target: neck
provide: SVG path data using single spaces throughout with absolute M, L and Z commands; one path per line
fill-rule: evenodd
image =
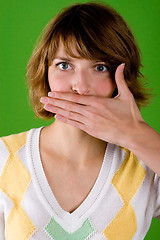
M 42 129 L 44 138 L 47 145 L 47 148 L 51 150 L 48 151 L 56 153 L 63 161 L 66 161 L 77 166 L 77 167 L 81 167 L 86 166 L 86 164 L 101 157 L 103 158 L 106 146 L 106 142 L 103 141 L 99 139 L 93 137 L 81 130 L 70 125 L 64 123 L 57 120 L 55 120 L 55 122 L 50 125 L 49 126 Z

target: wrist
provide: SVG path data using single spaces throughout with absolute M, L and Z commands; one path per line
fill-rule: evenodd
M 129 137 L 128 145 L 128 149 L 132 152 L 137 156 L 141 156 L 141 153 L 144 153 L 145 151 L 149 151 L 149 149 L 153 149 L 159 147 L 156 145 L 158 145 L 160 138 L 160 136 L 158 132 L 157 132 L 150 126 L 145 122 L 137 122 L 136 126 L 132 130 L 132 132 Z
M 138 152 L 144 145 L 146 145 L 148 137 L 148 133 L 151 127 L 145 122 L 138 122 L 134 124 L 128 133 L 127 139 L 126 146 L 127 149 L 134 153 Z

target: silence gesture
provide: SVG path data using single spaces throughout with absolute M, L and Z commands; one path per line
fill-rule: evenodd
M 48 103 L 44 106 L 46 110 L 56 113 L 56 119 L 60 120 L 66 123 L 76 127 L 99 139 L 119 145 L 124 146 L 126 141 L 128 142 L 128 134 L 131 134 L 138 122 L 144 122 L 142 118 L 139 110 L 136 104 L 135 100 L 126 83 L 124 77 L 123 71 L 124 63 L 118 66 L 115 74 L 115 78 L 118 90 L 118 95 L 114 98 L 108 98 L 102 97 L 81 95 L 73 93 L 55 92 L 49 93 L 49 98 L 44 97 L 42 103 Z
M 109 98 L 81 95 L 73 93 L 55 92 L 50 92 L 48 97 L 42 97 L 41 102 L 45 104 L 44 108 L 48 111 L 56 113 L 56 119 L 76 127 L 86 132 L 92 136 L 100 139 L 126 148 L 135 154 L 140 159 L 151 169 L 160 176 L 160 134 L 156 131 L 144 121 L 141 115 L 132 93 L 130 91 L 125 81 L 123 71 L 123 63 L 116 68 L 115 79 L 118 90 L 118 95 L 114 98 Z

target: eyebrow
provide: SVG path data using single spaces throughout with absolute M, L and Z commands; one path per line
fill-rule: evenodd
M 58 59 L 56 60 L 61 60 L 65 61 L 70 62 L 74 60 L 74 58 L 67 58 L 65 57 L 57 56 L 54 58 L 54 60 Z M 100 60 L 96 60 L 92 59 L 94 60 L 90 60 L 95 63 L 100 62 L 104 62 L 105 64 L 105 61 Z
M 58 57 L 54 58 L 55 59 L 53 60 L 58 59 L 66 61 L 73 61 L 71 60 L 73 59 L 64 57 L 56 56 Z

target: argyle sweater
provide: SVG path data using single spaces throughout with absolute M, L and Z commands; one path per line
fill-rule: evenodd
M 110 143 L 107 144 L 103 161 L 99 174 L 89 194 L 79 207 L 72 213 L 63 210 L 56 199 L 49 185 L 43 169 L 39 151 L 39 135 L 42 127 L 29 130 L 29 131 L 0 138 L 0 240 L 28 240 L 106 240 L 143 240 L 150 226 L 153 217 L 160 218 L 160 184 L 159 177 L 131 152 L 126 149 Z

